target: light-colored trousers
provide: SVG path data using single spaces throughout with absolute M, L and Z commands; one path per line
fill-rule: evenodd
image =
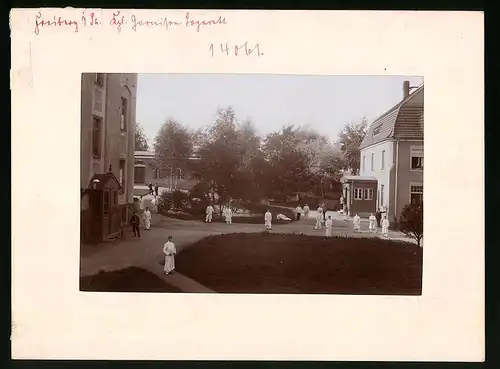
M 212 215 L 213 217 L 212 213 L 207 213 L 206 216 L 206 222 L 211 222 L 212 220 Z
M 266 219 L 265 224 L 266 229 L 271 229 L 272 225 L 271 226 L 271 221 L 267 220 Z
M 175 258 L 173 254 L 171 255 L 165 255 L 165 259 L 164 270 L 167 274 L 168 273 L 175 269 Z
M 376 227 L 376 221 L 369 221 L 369 230 L 371 231 L 375 231 Z
M 320 229 L 322 226 L 322 219 L 316 219 L 316 223 L 314 228 L 316 229 Z

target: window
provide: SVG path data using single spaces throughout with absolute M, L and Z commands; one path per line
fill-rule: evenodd
M 103 208 L 104 214 L 108 214 L 109 212 L 110 203 L 109 205 L 110 199 L 110 193 L 109 191 L 105 191 L 104 193 L 104 197 Z
M 162 173 L 161 169 L 157 169 L 155 174 L 155 178 L 158 179 L 162 178 Z
M 410 187 L 410 203 L 414 204 L 418 204 L 422 203 L 423 199 L 423 185 L 419 184 L 411 184 Z
M 134 183 L 139 184 L 144 184 L 146 181 L 146 167 L 144 166 L 135 166 L 134 169 Z
M 375 159 L 375 155 L 373 152 L 371 155 L 371 171 L 374 171 Z
M 113 190 L 113 204 L 111 205 L 116 206 L 118 203 L 118 192 L 115 190 Z
M 411 147 L 411 154 L 410 152 L 411 158 L 411 170 L 423 170 L 423 161 L 424 163 L 423 156 L 423 147 Z
M 185 177 L 183 172 L 181 168 L 178 168 L 177 171 L 177 175 L 178 179 L 184 179 Z
M 128 103 L 127 99 L 122 97 L 121 100 L 121 117 L 120 128 L 122 131 L 126 131 L 127 129 L 127 123 L 128 107 Z
M 378 126 L 374 128 L 373 132 L 373 136 L 375 136 L 379 134 L 381 129 L 381 126 L 383 125 L 379 124 Z
M 381 185 L 380 192 L 380 206 L 384 206 L 384 185 Z
M 363 189 L 361 188 L 355 188 L 354 191 L 354 199 L 357 200 L 362 200 L 363 198 Z
M 363 156 L 362 163 L 362 171 L 365 172 L 366 164 L 366 158 L 367 157 Z
M 104 107 L 103 100 L 103 92 L 102 90 L 98 88 L 94 88 L 93 93 L 93 108 L 94 112 L 96 112 L 100 115 L 104 112 L 103 105 Z
M 103 86 L 104 84 L 104 74 L 102 73 L 95 73 L 95 77 L 94 82 L 96 85 Z
M 372 200 L 373 198 L 373 189 L 369 189 L 368 188 L 364 189 L 364 199 L 367 200 Z
M 381 160 L 381 170 L 384 170 L 385 168 L 385 150 L 382 151 Z
M 94 116 L 93 119 L 92 141 L 92 152 L 94 157 L 96 158 L 100 158 L 101 156 L 101 140 L 102 122 L 102 118 L 101 118 Z
M 125 160 L 121 159 L 123 160 L 120 160 L 119 173 L 119 182 L 121 186 L 123 191 L 125 191 Z

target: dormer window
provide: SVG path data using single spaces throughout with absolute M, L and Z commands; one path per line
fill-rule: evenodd
M 373 132 L 373 136 L 375 136 L 379 134 L 381 129 L 382 124 L 381 126 L 381 124 L 379 125 L 378 126 L 374 128 Z

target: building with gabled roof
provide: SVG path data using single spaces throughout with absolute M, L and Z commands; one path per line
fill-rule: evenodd
M 366 216 L 379 209 L 386 213 L 391 222 L 397 221 L 404 206 L 412 202 L 423 202 L 423 160 L 424 138 L 424 85 L 411 87 L 407 80 L 403 84 L 403 100 L 397 104 L 373 121 L 369 127 L 360 146 L 360 167 L 359 176 L 352 176 L 343 179 L 344 187 L 344 197 L 347 201 L 347 206 L 351 215 L 357 212 L 361 216 Z M 366 188 L 374 188 L 373 196 Z M 367 186 L 366 178 L 370 178 L 370 186 Z

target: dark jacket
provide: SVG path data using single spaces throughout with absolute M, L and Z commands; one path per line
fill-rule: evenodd
M 138 216 L 136 215 L 134 215 L 132 216 L 130 221 L 131 225 L 138 225 L 140 224 L 140 220 Z

